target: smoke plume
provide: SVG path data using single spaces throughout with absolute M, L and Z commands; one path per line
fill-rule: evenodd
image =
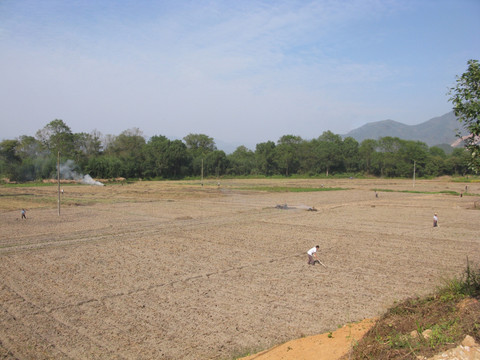
M 73 160 L 68 160 L 59 166 L 60 178 L 67 180 L 74 180 L 83 184 L 91 185 L 104 186 L 104 184 L 100 182 L 95 180 L 88 174 L 84 175 L 79 173 L 75 170 L 76 166 Z

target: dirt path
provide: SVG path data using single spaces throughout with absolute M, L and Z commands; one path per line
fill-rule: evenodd
M 108 359 L 226 359 L 269 348 L 289 340 L 332 331 L 345 324 L 376 316 L 398 299 L 431 291 L 444 277 L 459 273 L 464 269 L 466 257 L 480 263 L 480 241 L 478 237 L 479 211 L 470 210 L 473 198 L 436 194 L 381 192 L 377 199 L 371 188 L 411 189 L 411 181 L 284 181 L 281 186 L 342 186 L 351 190 L 301 193 L 272 193 L 238 190 L 255 182 L 270 186 L 279 182 L 237 181 L 223 182 L 220 188 L 176 182 L 145 183 L 114 187 L 71 187 L 65 192 L 81 199 L 105 199 L 103 203 L 64 207 L 59 218 L 55 208 L 30 208 L 27 221 L 19 220 L 19 211 L 3 211 L 0 222 L 0 354 L 6 358 Z M 464 186 L 445 182 L 419 182 L 415 185 L 418 191 L 437 191 Z M 320 244 L 321 257 L 327 268 L 306 265 L 306 249 Z M 439 212 L 440 228 L 431 227 L 433 212 Z M 275 205 L 286 203 L 298 209 L 276 210 Z M 480 193 L 480 184 L 469 184 L 469 192 Z M 305 211 L 305 206 L 315 206 L 316 212 Z
M 375 319 L 366 319 L 360 322 L 345 325 L 338 329 L 328 333 L 316 335 L 290 341 L 259 353 L 241 358 L 240 360 L 338 360 L 344 355 L 349 354 L 349 352 L 355 344 L 375 323 Z

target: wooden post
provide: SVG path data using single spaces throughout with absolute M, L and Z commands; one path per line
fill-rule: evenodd
M 414 164 L 413 179 L 413 187 L 415 187 L 415 183 L 416 169 L 416 162 L 414 159 Z
M 202 163 L 201 170 L 201 184 L 203 188 L 203 157 L 202 160 L 201 165 Z
M 60 154 L 58 151 L 57 162 L 57 172 L 58 190 L 58 216 L 60 216 Z

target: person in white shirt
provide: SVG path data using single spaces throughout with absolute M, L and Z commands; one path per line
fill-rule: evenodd
M 319 245 L 316 245 L 316 246 L 307 251 L 308 259 L 308 264 L 311 265 L 315 265 L 315 260 L 318 260 L 317 255 L 318 254 L 316 254 L 319 248 Z
M 438 217 L 436 212 L 433 217 L 433 227 L 437 227 L 438 225 Z

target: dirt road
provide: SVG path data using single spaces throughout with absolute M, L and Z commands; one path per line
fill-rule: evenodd
M 465 184 L 442 181 L 416 181 L 415 190 L 423 193 L 404 193 L 399 190 L 412 190 L 412 181 L 350 180 L 234 180 L 202 186 L 193 182 L 161 182 L 99 187 L 69 186 L 62 198 L 78 205 L 64 206 L 59 217 L 55 207 L 29 206 L 26 221 L 20 219 L 20 210 L 2 210 L 0 227 L 0 357 L 26 359 L 227 359 L 264 349 L 288 340 L 334 330 L 343 324 L 377 316 L 396 300 L 431 291 L 446 277 L 461 273 L 465 267 L 467 255 L 472 262 L 480 262 L 479 211 L 471 209 L 475 196 L 462 197 L 429 192 L 448 190 L 461 191 Z M 55 195 L 56 187 L 0 190 L 1 197 L 16 196 L 26 201 Z M 253 190 L 252 185 L 279 186 L 341 187 L 349 190 L 309 192 L 273 192 Z M 320 244 L 320 257 L 327 268 L 306 265 L 306 250 Z M 468 192 L 480 195 L 480 183 L 470 183 Z M 438 212 L 440 228 L 432 228 L 433 212 Z M 374 196 L 373 188 L 394 190 Z M 275 209 L 276 204 L 286 204 L 296 209 Z M 318 211 L 305 211 L 313 205 Z

